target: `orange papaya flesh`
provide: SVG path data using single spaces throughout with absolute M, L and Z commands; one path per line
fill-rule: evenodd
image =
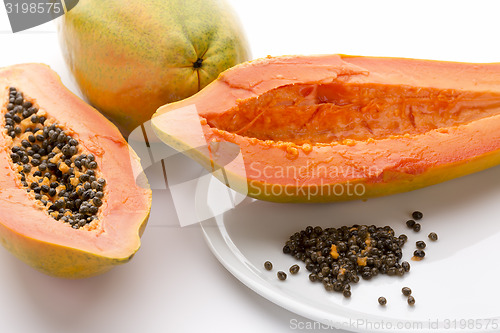
M 40 271 L 53 276 L 69 278 L 83 278 L 103 273 L 116 265 L 129 261 L 140 246 L 140 239 L 148 219 L 151 202 L 151 191 L 146 179 L 141 175 L 140 161 L 115 126 L 97 111 L 82 101 L 63 86 L 58 75 L 47 66 L 40 64 L 23 64 L 0 69 L 0 105 L 2 112 L 0 142 L 0 167 L 2 171 L 0 178 L 0 242 L 14 255 Z M 17 152 L 24 148 L 24 154 Z M 22 98 L 16 102 L 16 96 Z
M 217 80 L 195 95 L 185 100 L 163 106 L 153 116 L 152 125 L 160 139 L 177 149 L 189 152 L 193 158 L 208 168 L 214 167 L 224 151 L 193 151 L 189 149 L 200 145 L 195 129 L 199 127 L 206 143 L 212 148 L 214 142 L 229 142 L 238 145 L 243 158 L 225 166 L 226 172 L 233 177 L 234 189 L 259 199 L 282 202 L 319 202 L 367 198 L 412 190 L 476 172 L 500 163 L 500 63 L 478 64 L 395 58 L 384 58 L 338 55 L 321 56 L 292 56 L 261 59 L 236 66 L 222 73 Z M 183 111 L 195 107 L 196 113 Z

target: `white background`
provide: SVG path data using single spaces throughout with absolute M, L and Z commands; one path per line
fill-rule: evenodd
M 20 262 L 4 250 L 0 248 L 0 318 L 1 332 L 191 332 L 292 332 L 290 321 L 308 321 L 275 305 L 254 293 L 229 274 L 210 253 L 197 226 L 181 228 L 178 223 L 169 192 L 160 188 L 161 176 L 153 169 L 150 176 L 154 188 L 151 218 L 143 238 L 142 248 L 131 262 L 99 277 L 76 281 L 61 280 L 43 275 Z M 233 6 L 239 15 L 247 33 L 254 58 L 270 55 L 336 53 L 367 55 L 397 56 L 446 60 L 488 62 L 500 60 L 500 22 L 497 1 L 321 1 L 231 0 Z M 50 23 L 21 33 L 11 34 L 4 7 L 0 5 L 0 67 L 25 62 L 42 62 L 48 64 L 61 75 L 64 83 L 74 92 L 78 91 L 67 70 L 61 56 L 54 25 Z

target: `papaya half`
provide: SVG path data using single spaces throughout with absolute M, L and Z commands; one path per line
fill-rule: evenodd
M 210 170 L 223 168 L 225 173 L 214 173 L 234 189 L 255 198 L 279 202 L 320 202 L 369 198 L 417 189 L 482 170 L 500 163 L 500 63 L 479 64 L 397 58 L 386 58 L 339 55 L 269 57 L 241 64 L 222 73 L 214 82 L 191 98 L 159 107 L 152 120 L 153 129 L 160 139 L 177 150 L 185 152 Z M 223 144 L 238 145 L 241 159 L 229 156 Z
M 67 278 L 84 278 L 102 273 L 117 265 L 129 261 L 139 248 L 141 236 L 146 225 L 151 205 L 151 189 L 141 170 L 140 161 L 115 126 L 96 110 L 88 105 L 64 87 L 58 75 L 47 66 L 40 64 L 22 64 L 0 69 L 0 170 L 0 241 L 4 247 L 26 263 L 49 275 Z

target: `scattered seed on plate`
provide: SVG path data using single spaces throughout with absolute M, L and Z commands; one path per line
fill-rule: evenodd
M 287 274 L 286 273 L 282 271 L 278 271 L 277 274 L 278 279 L 284 281 L 282 280 L 286 280 L 287 276 Z
M 328 282 L 329 283 L 324 283 L 324 287 L 326 291 L 330 291 L 328 292 L 334 291 L 334 287 L 333 284 Z M 323 281 L 325 281 L 324 279 Z
M 431 232 L 430 234 L 429 232 L 428 238 L 433 241 L 437 241 L 438 240 L 438 236 L 435 232 Z
M 414 256 L 420 258 L 426 257 L 425 256 L 425 252 L 422 250 L 415 250 L 414 252 Z
M 300 268 L 297 264 L 292 265 L 289 269 L 290 273 L 293 274 L 297 274 Z
M 349 290 L 343 290 L 343 295 L 346 299 L 347 298 L 351 297 L 351 291 Z
M 412 228 L 414 230 L 412 231 L 419 232 L 421 230 L 421 226 L 420 223 L 415 223 Z
M 378 299 L 378 303 L 381 305 L 386 305 L 387 303 L 387 301 L 385 297 L 379 297 Z
M 272 270 L 273 266 L 271 262 L 270 261 L 266 261 L 264 264 L 265 269 L 269 271 Z
M 404 270 L 405 272 L 409 272 L 410 270 L 410 266 L 409 262 L 405 261 L 404 260 L 401 264 L 401 266 Z
M 409 228 L 413 228 L 413 226 L 414 226 L 416 222 L 413 220 L 408 220 L 406 223 L 406 224 Z
M 408 296 L 408 297 L 407 301 L 409 305 L 413 306 L 415 304 L 415 300 L 413 296 Z
M 403 287 L 402 290 L 403 295 L 408 296 L 410 296 L 412 292 L 410 288 L 408 287 Z
M 416 243 L 416 247 L 419 249 L 425 249 L 426 245 L 427 244 L 423 241 L 417 241 Z
M 419 211 L 414 211 L 412 214 L 412 218 L 415 220 L 419 220 L 423 218 L 423 213 Z

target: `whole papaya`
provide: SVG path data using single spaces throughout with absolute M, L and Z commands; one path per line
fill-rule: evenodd
M 228 4 L 222 0 L 80 0 L 78 5 L 61 18 L 58 27 L 60 42 L 64 57 L 84 96 L 89 102 L 117 124 L 125 135 L 150 118 L 156 109 L 163 104 L 183 99 L 199 91 L 218 76 L 220 72 L 250 58 L 249 47 L 238 19 Z

